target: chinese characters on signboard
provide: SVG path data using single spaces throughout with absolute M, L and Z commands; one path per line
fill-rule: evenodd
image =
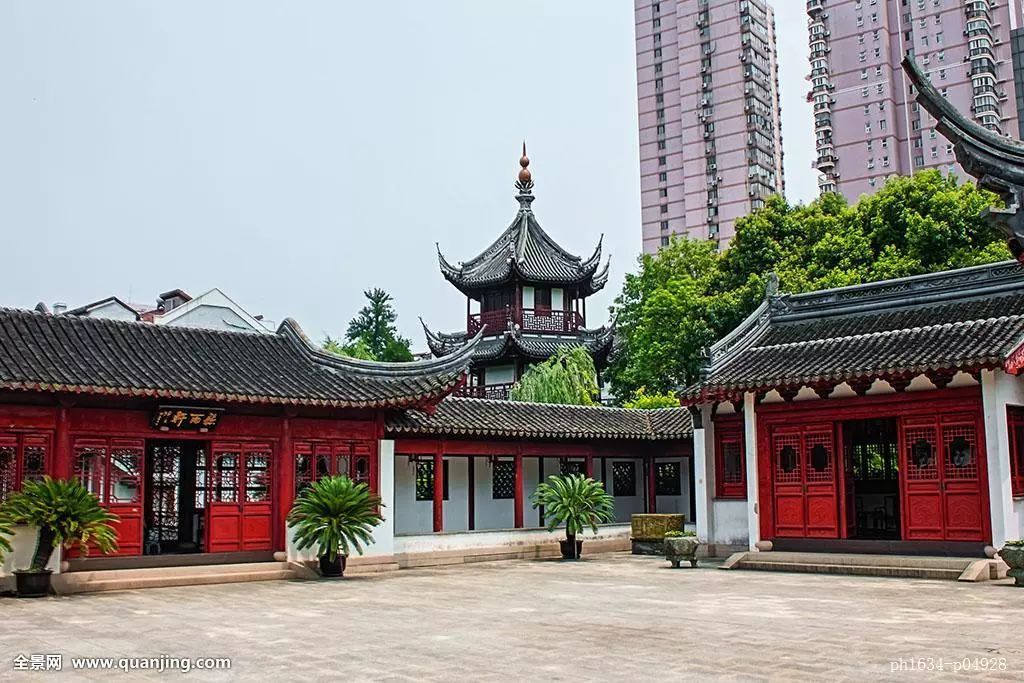
M 160 406 L 155 412 L 152 419 L 152 427 L 164 431 L 192 431 L 207 432 L 215 428 L 223 411 L 219 409 L 177 406 Z

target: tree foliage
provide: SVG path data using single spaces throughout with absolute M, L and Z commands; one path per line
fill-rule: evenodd
M 511 400 L 529 402 L 580 405 L 593 405 L 600 394 L 596 379 L 596 371 L 593 359 L 584 347 L 563 348 L 563 347 L 547 360 L 533 366 L 526 371 L 510 392 Z
M 632 398 L 623 403 L 623 407 L 631 409 L 653 409 L 679 407 L 680 403 L 679 399 L 675 396 L 671 394 L 647 393 L 645 386 L 640 388 L 633 394 Z
M 346 333 L 344 343 L 327 335 L 322 345 L 326 351 L 358 359 L 391 362 L 401 362 L 413 360 L 410 340 L 400 336 L 396 327 L 397 316 L 391 295 L 379 288 L 363 292 L 368 302 L 349 323 Z
M 642 387 L 654 393 L 668 393 L 697 380 L 703 349 L 733 329 L 763 300 L 768 273 L 777 273 L 781 291 L 794 293 L 933 272 L 997 261 L 1010 257 L 1002 237 L 981 218 L 983 210 L 998 203 L 995 195 L 934 171 L 923 171 L 912 176 L 891 178 L 875 195 L 863 197 L 852 207 L 839 195 L 827 194 L 808 205 L 791 205 L 779 196 L 768 199 L 764 207 L 739 220 L 729 250 L 719 254 L 710 243 L 676 238 L 656 255 L 641 256 L 637 273 L 627 275 L 622 291 L 612 307 L 620 347 L 606 374 L 618 396 L 629 396 Z

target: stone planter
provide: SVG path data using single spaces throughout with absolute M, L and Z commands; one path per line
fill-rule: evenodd
M 1010 568 L 1007 574 L 1015 579 L 1015 586 L 1024 587 L 1024 546 L 1012 546 L 1006 545 L 999 551 L 999 555 L 1002 559 Z
M 665 533 L 669 531 L 683 531 L 686 516 L 679 514 L 633 514 L 631 518 L 631 541 L 633 554 L 654 555 L 663 555 L 665 551 L 663 542 Z
M 696 567 L 698 561 L 696 556 L 700 543 L 696 536 L 685 536 L 683 537 L 672 537 L 664 538 L 665 556 L 667 560 L 671 562 L 674 568 L 679 568 L 681 562 L 686 561 L 690 562 L 691 567 Z

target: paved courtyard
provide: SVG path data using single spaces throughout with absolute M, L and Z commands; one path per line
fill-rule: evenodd
M 296 678 L 367 680 L 672 680 L 682 678 L 857 680 L 933 678 L 1022 680 L 1024 671 L 1024 592 L 1002 583 L 985 584 L 727 571 L 711 568 L 670 570 L 662 560 L 621 555 L 599 556 L 574 564 L 551 561 L 514 561 L 441 569 L 423 569 L 331 582 L 281 582 L 159 589 L 76 596 L 38 601 L 0 599 L 0 678 L 129 679 L 106 671 L 70 671 L 70 657 L 231 657 L 231 671 L 192 672 L 189 677 L 207 680 Z M 13 658 L 18 654 L 63 654 L 62 673 L 29 674 L 14 671 Z M 944 663 L 944 672 L 891 671 L 902 658 L 906 667 L 921 658 Z M 172 680 L 177 674 L 133 671 L 130 679 Z M 955 662 L 975 668 L 989 665 L 1006 670 L 954 672 Z

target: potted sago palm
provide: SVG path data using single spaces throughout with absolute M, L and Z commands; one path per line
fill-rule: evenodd
M 614 522 L 614 498 L 606 492 L 602 483 L 578 474 L 550 476 L 545 482 L 540 483 L 531 497 L 533 508 L 542 507 L 548 531 L 553 531 L 561 524 L 565 525 L 566 538 L 560 541 L 562 559 L 578 559 L 581 554 L 583 541 L 577 538 L 588 526 L 596 534 L 598 524 Z
M 120 519 L 102 507 L 97 497 L 75 480 L 64 480 L 47 477 L 39 481 L 28 480 L 23 483 L 21 490 L 12 494 L 0 509 L 0 514 L 8 525 L 22 525 L 37 528 L 36 547 L 28 569 L 15 571 L 18 597 L 44 597 L 51 592 L 52 571 L 47 568 L 53 554 L 58 547 L 65 548 L 77 547 L 81 553 L 87 555 L 91 546 L 105 554 L 112 552 L 117 548 L 116 530 L 111 525 Z
M 372 543 L 372 529 L 383 521 L 378 509 L 382 506 L 380 498 L 372 493 L 366 483 L 356 483 L 345 476 L 324 477 L 307 487 L 297 497 L 286 521 L 295 528 L 294 541 L 298 550 L 315 548 L 318 555 L 321 576 L 327 577 L 343 577 L 348 555 L 354 550 L 361 556 L 364 544 Z

